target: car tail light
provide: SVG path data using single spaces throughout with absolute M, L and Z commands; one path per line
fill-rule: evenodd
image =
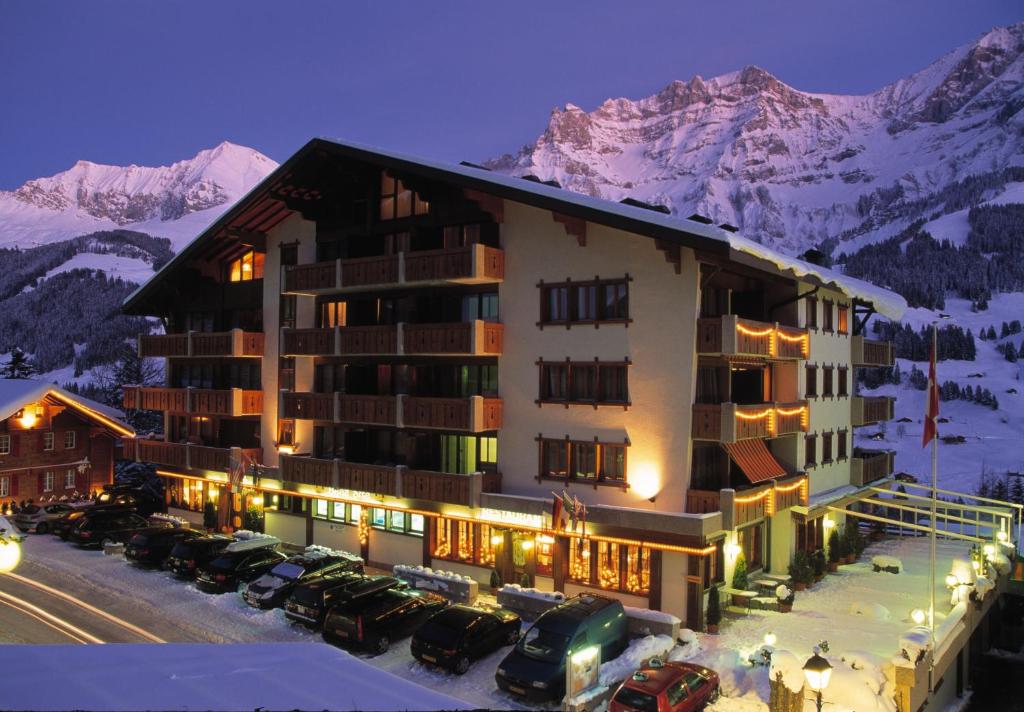
M 82 538 L 87 538 L 85 539 L 91 538 L 91 532 L 90 532 L 86 530 L 81 530 L 80 529 L 79 534 Z
M 224 583 L 227 579 L 226 575 L 222 574 L 216 574 L 214 578 L 214 580 L 218 583 Z
M 188 569 L 193 569 L 197 566 L 195 560 L 189 560 L 185 562 L 185 563 Z
M 357 639 L 361 641 L 363 640 L 363 617 L 358 615 L 357 620 Z
M 454 649 L 449 649 L 451 650 L 441 650 L 442 654 L 449 656 L 454 656 L 458 651 Z

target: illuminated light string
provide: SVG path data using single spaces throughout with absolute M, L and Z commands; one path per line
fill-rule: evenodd
M 806 333 L 794 335 L 788 334 L 776 327 L 769 327 L 759 330 L 749 328 L 738 322 L 736 328 L 739 333 L 754 338 L 763 338 L 767 336 L 774 336 L 769 343 L 769 355 L 775 356 L 777 351 L 775 340 L 777 338 L 788 343 L 799 343 L 801 346 L 801 352 L 806 358 L 808 351 L 809 339 Z

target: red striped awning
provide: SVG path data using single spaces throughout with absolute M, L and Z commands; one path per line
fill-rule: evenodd
M 771 453 L 763 440 L 754 438 L 741 440 L 733 443 L 723 445 L 729 455 L 745 474 L 750 482 L 755 484 L 767 480 L 784 476 L 788 474 Z

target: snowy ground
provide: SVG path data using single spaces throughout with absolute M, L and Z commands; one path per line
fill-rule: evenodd
M 82 252 L 45 274 L 43 279 L 48 279 L 56 274 L 66 272 L 75 269 L 90 269 L 105 272 L 109 278 L 120 278 L 134 283 L 141 284 L 150 278 L 154 273 L 153 266 L 141 259 L 110 254 L 104 254 L 88 252 Z

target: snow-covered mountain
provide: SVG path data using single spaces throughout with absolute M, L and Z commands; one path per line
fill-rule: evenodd
M 0 247 L 31 247 L 98 231 L 125 228 L 171 239 L 173 248 L 178 250 L 276 167 L 276 163 L 256 150 L 224 141 L 214 148 L 201 151 L 192 158 L 161 167 L 112 166 L 80 161 L 68 170 L 50 177 L 31 180 L 15 190 L 0 192 Z
M 839 253 L 870 239 L 888 236 L 922 214 L 929 196 L 966 177 L 1024 165 L 1024 23 L 989 31 L 977 41 L 951 51 L 921 71 L 865 96 L 817 94 L 797 90 L 755 65 L 711 79 L 674 81 L 652 97 L 609 99 L 590 113 L 570 103 L 552 113 L 547 128 L 534 144 L 487 163 L 493 170 L 557 181 L 567 189 L 616 200 L 628 197 L 667 206 L 678 215 L 700 214 L 739 226 L 745 235 L 790 253 L 798 253 L 829 238 L 839 239 Z

